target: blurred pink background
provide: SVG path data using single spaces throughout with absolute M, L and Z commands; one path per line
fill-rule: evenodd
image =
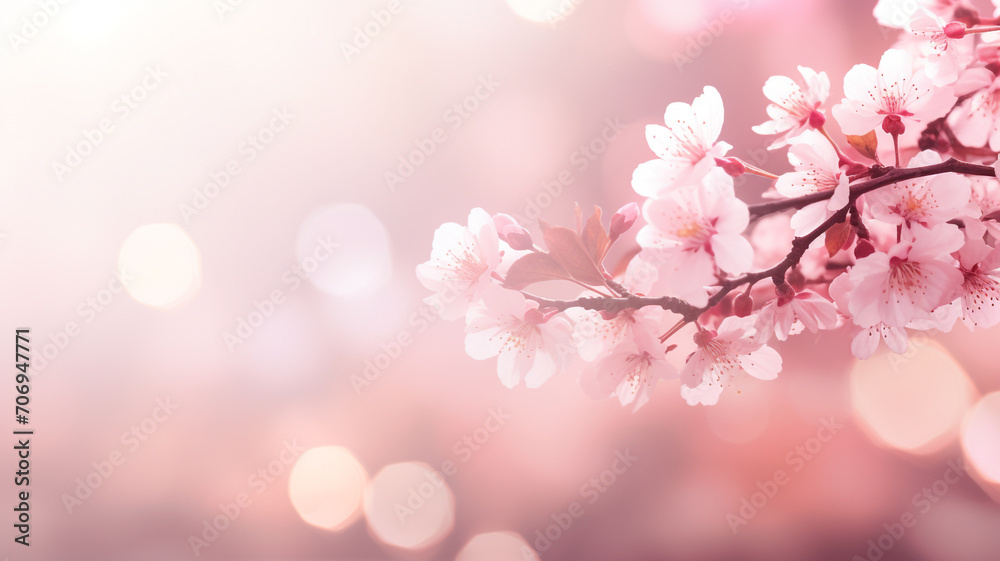
M 731 153 L 774 171 L 789 168 L 783 152 L 769 153 L 750 127 L 766 119 L 761 85 L 772 74 L 795 76 L 797 64 L 828 72 L 838 101 L 844 73 L 855 63 L 874 64 L 896 34 L 876 26 L 867 0 L 388 0 L 351 2 L 239 0 L 107 1 L 9 0 L 0 7 L 0 292 L 4 333 L 30 326 L 33 335 L 31 548 L 13 543 L 13 435 L 2 445 L 4 554 L 11 559 L 399 559 L 479 561 L 530 559 L 848 560 L 852 558 L 967 561 L 997 559 L 1000 542 L 1000 402 L 993 331 L 914 337 L 912 351 L 855 365 L 844 332 L 800 336 L 779 347 L 786 361 L 780 379 L 729 394 L 714 408 L 688 407 L 670 382 L 638 413 L 585 397 L 572 371 L 535 390 L 502 388 L 493 361 L 477 362 L 463 353 L 463 326 L 429 315 L 413 268 L 428 258 L 434 230 L 445 221 L 464 223 L 473 206 L 570 225 L 574 202 L 612 210 L 638 198 L 628 184 L 635 165 L 652 157 L 642 134 L 671 101 L 690 102 L 707 84 L 719 88 L 727 107 L 723 139 L 737 147 Z M 737 188 L 753 200 L 766 185 L 750 178 Z M 11 380 L 0 396 L 14 402 Z

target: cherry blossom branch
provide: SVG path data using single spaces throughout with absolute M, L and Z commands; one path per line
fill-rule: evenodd
M 886 168 L 879 166 L 873 167 L 874 178 L 860 182 L 851 187 L 849 203 L 832 215 L 819 226 L 804 236 L 795 238 L 792 243 L 791 250 L 781 262 L 767 269 L 720 281 L 719 290 L 712 295 L 705 306 L 697 307 L 681 299 L 667 296 L 656 297 L 638 296 L 630 293 L 612 280 L 610 286 L 623 296 L 619 298 L 605 297 L 584 297 L 574 300 L 553 300 L 525 293 L 525 296 L 539 303 L 540 307 L 563 311 L 570 308 L 577 308 L 615 313 L 628 309 L 637 309 L 649 306 L 657 306 L 682 316 L 682 324 L 694 322 L 704 313 L 719 303 L 733 290 L 743 285 L 751 284 L 770 278 L 776 287 L 784 286 L 786 273 L 797 265 L 810 245 L 833 226 L 845 222 L 852 212 L 856 214 L 856 201 L 860 196 L 884 186 L 901 181 L 945 173 L 958 173 L 970 175 L 996 176 L 993 166 L 965 162 L 952 158 L 939 164 L 913 168 Z M 792 199 L 759 204 L 750 206 L 751 216 L 755 218 L 793 208 L 797 209 L 831 197 L 831 190 Z
M 849 204 L 837 211 L 818 227 L 804 236 L 793 238 L 791 250 L 782 261 L 770 268 L 761 271 L 749 273 L 739 277 L 722 281 L 720 285 L 720 290 L 710 297 L 705 307 L 699 308 L 697 313 L 689 313 L 683 315 L 687 321 L 695 321 L 697 317 L 717 304 L 734 289 L 745 284 L 752 284 L 765 279 L 770 278 L 776 287 L 784 285 L 787 271 L 797 265 L 810 245 L 833 226 L 844 222 L 860 193 L 856 195 L 852 193 Z
M 539 303 L 540 308 L 551 308 L 561 311 L 576 307 L 590 310 L 617 313 L 627 309 L 638 309 L 648 306 L 657 306 L 681 315 L 684 323 L 696 321 L 698 317 L 716 305 L 734 289 L 742 285 L 769 278 L 778 286 L 784 284 L 784 278 L 787 271 L 798 263 L 807 248 L 821 235 L 836 224 L 844 222 L 855 198 L 854 194 L 849 204 L 835 213 L 821 225 L 805 236 L 794 238 L 790 252 L 783 260 L 773 267 L 760 271 L 746 274 L 737 278 L 724 280 L 719 285 L 720 290 L 711 296 L 704 307 L 696 307 L 683 300 L 669 296 L 655 297 L 636 296 L 631 294 L 621 298 L 595 297 L 584 297 L 574 300 L 565 301 L 548 299 L 525 293 L 525 296 Z
M 864 194 L 884 186 L 901 181 L 945 173 L 954 173 L 992 177 L 996 175 L 993 167 L 989 165 L 966 162 L 952 158 L 939 164 L 910 168 L 889 168 L 877 166 L 873 166 L 872 171 L 873 178 L 866 181 L 858 182 L 851 186 L 851 196 L 852 200 Z M 791 209 L 800 209 L 813 203 L 829 199 L 833 194 L 833 189 L 810 194 L 791 199 L 765 202 L 749 206 L 751 219 L 755 219 L 771 214 Z
M 631 295 L 619 298 L 595 297 L 582 297 L 575 300 L 553 300 L 526 293 L 525 297 L 537 302 L 541 308 L 550 308 L 562 311 L 572 308 L 580 308 L 588 310 L 617 313 L 627 309 L 638 309 L 649 306 L 657 306 L 681 315 L 685 318 L 692 317 L 696 318 L 707 309 L 698 308 L 681 299 L 667 296 L 657 297 L 650 297 Z

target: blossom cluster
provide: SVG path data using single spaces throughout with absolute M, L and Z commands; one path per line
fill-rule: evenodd
M 534 234 L 509 216 L 473 209 L 466 225 L 446 223 L 435 232 L 431 259 L 417 267 L 418 278 L 441 305 L 441 317 L 466 320 L 466 352 L 475 359 L 495 358 L 502 384 L 535 388 L 562 371 L 579 372 L 583 391 L 598 398 L 616 397 L 624 407 L 641 408 L 660 379 L 679 379 L 681 396 L 690 404 L 714 404 L 726 388 L 777 377 L 783 365 L 778 343 L 802 331 L 849 330 L 853 355 L 863 360 L 883 344 L 896 354 L 907 351 L 908 330 L 950 331 L 959 319 L 969 330 L 1000 324 L 1000 183 L 997 178 L 1000 125 L 1000 23 L 957 0 L 880 0 L 873 13 L 880 24 L 902 30 L 895 45 L 883 53 L 877 67 L 858 63 L 843 78 L 844 99 L 831 101 L 828 75 L 800 65 L 797 77 L 773 76 L 763 84 L 768 120 L 752 129 L 768 137 L 769 149 L 786 152 L 790 170 L 775 174 L 728 155 L 733 146 L 721 140 L 725 104 L 719 92 L 709 85 L 690 103 L 669 103 L 662 124 L 647 125 L 646 138 L 654 158 L 635 168 L 631 184 L 642 203 L 630 202 L 613 214 L 606 227 L 599 207 L 586 219 L 578 206 L 575 228 L 539 224 Z M 763 202 L 749 205 L 736 194 L 733 178 L 746 174 L 758 177 L 766 188 Z M 553 299 L 539 295 L 553 280 L 572 290 L 568 299 Z M 609 271 L 604 262 L 619 239 L 625 256 Z M 624 234 L 638 224 L 634 245 Z

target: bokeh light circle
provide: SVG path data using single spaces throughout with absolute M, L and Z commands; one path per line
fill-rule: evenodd
M 345 203 L 321 207 L 309 214 L 299 229 L 296 245 L 298 271 L 322 291 L 339 297 L 350 297 L 373 293 L 384 285 L 391 277 L 391 260 L 387 230 L 375 214 L 364 205 Z
M 519 534 L 509 532 L 490 532 L 476 535 L 468 541 L 456 557 L 454 561 L 539 561 L 539 556 Z
M 1000 483 L 1000 425 L 1000 392 L 994 392 L 983 397 L 971 410 L 966 417 L 963 426 L 961 439 L 964 452 L 966 457 L 982 477 L 994 483 Z
M 414 462 L 405 462 L 386 466 L 372 479 L 366 490 L 364 504 L 365 515 L 372 533 L 378 540 L 390 546 L 413 550 L 424 549 L 437 543 L 449 534 L 454 525 L 454 497 L 443 475 L 425 464 Z
M 893 353 L 883 347 L 869 359 L 856 362 L 850 376 L 851 398 L 855 413 L 875 440 L 889 447 L 914 453 L 925 454 L 939 450 L 957 437 L 960 424 L 973 399 L 974 389 L 965 371 L 945 349 L 922 333 L 916 332 L 911 335 L 909 350 L 902 355 Z
M 337 446 L 325 446 L 308 450 L 298 458 L 291 471 L 289 479 L 289 494 L 292 505 L 306 523 L 335 532 L 345 529 L 355 522 L 361 514 L 364 492 L 367 482 L 367 471 L 348 449 Z
M 689 0 L 638 0 L 636 4 L 646 20 L 661 31 L 673 34 L 692 34 L 704 28 L 712 14 L 709 13 L 708 8 L 704 2 L 693 2 Z
M 140 303 L 157 308 L 171 308 L 189 300 L 201 286 L 201 263 L 200 252 L 195 244 L 180 226 L 170 223 L 157 223 L 142 226 L 133 231 L 124 242 L 119 252 L 118 265 L 120 278 L 130 296 Z

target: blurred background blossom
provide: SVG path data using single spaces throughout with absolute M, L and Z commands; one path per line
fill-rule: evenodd
M 746 387 L 711 408 L 689 407 L 679 398 L 677 382 L 663 383 L 640 412 L 586 398 L 573 371 L 534 390 L 502 388 L 492 363 L 464 355 L 462 322 L 439 321 L 413 271 L 428 257 L 434 230 L 445 221 L 464 223 L 471 207 L 569 225 L 575 202 L 612 210 L 638 198 L 630 188 L 632 169 L 651 157 L 642 132 L 673 101 L 689 102 L 708 84 L 720 90 L 727 114 L 721 138 L 735 146 L 730 154 L 778 172 L 789 165 L 749 128 L 766 120 L 762 83 L 771 75 L 795 75 L 796 64 L 828 72 L 838 101 L 844 73 L 857 63 L 875 64 L 896 34 L 874 23 L 871 2 L 822 0 L 386 0 L 349 2 L 250 0 L 111 1 L 8 0 L 0 8 L 0 292 L 4 329 L 33 328 L 32 547 L 16 546 L 8 522 L 4 550 L 13 559 L 553 559 L 824 560 L 828 559 L 989 560 L 1000 550 L 1000 382 L 991 350 L 997 330 L 913 336 L 909 353 L 854 361 L 844 332 L 800 336 L 780 346 L 786 364 L 777 382 Z M 737 183 L 743 198 L 754 201 L 766 185 L 751 178 Z M 3 503 L 10 506 L 16 488 L 8 478 Z

